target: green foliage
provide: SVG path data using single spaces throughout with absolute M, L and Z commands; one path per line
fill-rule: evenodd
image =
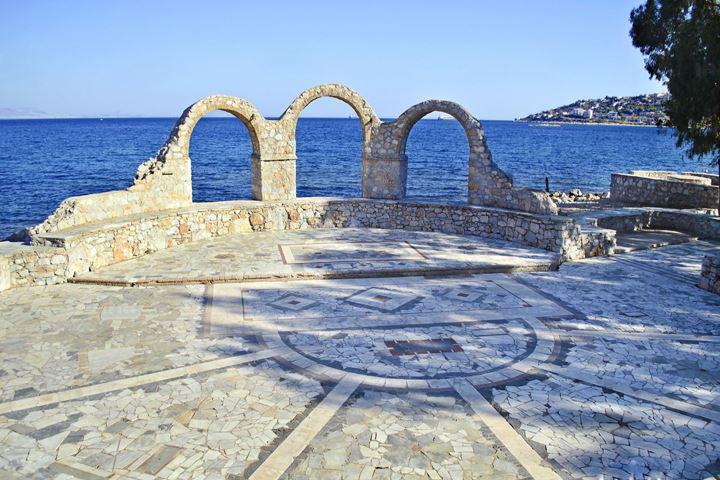
M 638 47 L 645 56 L 645 66 L 651 77 L 662 81 L 667 87 L 670 97 L 664 107 L 668 118 L 667 125 L 675 127 L 678 147 L 684 146 L 691 157 L 709 156 L 713 162 L 720 164 L 720 0 L 647 0 L 645 4 L 634 9 L 630 16 L 632 27 L 630 33 L 634 46 Z

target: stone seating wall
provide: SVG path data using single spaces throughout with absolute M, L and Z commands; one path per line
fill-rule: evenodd
M 611 229 L 619 233 L 650 229 L 675 230 L 690 234 L 698 238 L 711 239 L 720 239 L 720 217 L 696 211 L 687 211 L 667 209 L 617 209 L 597 212 L 594 217 L 590 217 L 594 224 L 602 228 Z
M 66 282 L 68 271 L 68 252 L 63 248 L 58 248 L 42 246 L 31 246 L 8 242 L 0 242 L 0 292 L 13 287 L 24 286 L 53 285 Z
M 704 289 L 717 294 L 720 294 L 720 257 L 707 255 L 709 256 L 705 256 L 702 264 L 701 277 L 699 282 L 699 286 Z
M 613 173 L 611 177 L 610 199 L 614 203 L 629 205 L 662 207 L 671 208 L 703 208 L 714 209 L 718 208 L 718 199 L 719 191 L 717 175 L 706 174 L 664 172 L 637 171 L 629 174 Z M 697 177 L 707 180 L 709 184 L 705 185 L 672 179 L 673 176 Z
M 0 251 L 0 258 L 4 259 L 5 288 L 13 286 L 54 284 L 63 282 L 77 274 L 182 244 L 231 234 L 263 231 L 356 227 L 414 230 L 471 235 L 507 240 L 559 253 L 563 261 L 607 253 L 615 239 L 596 235 L 583 235 L 575 222 L 569 218 L 551 215 L 540 215 L 489 207 L 359 199 L 302 198 L 293 200 L 272 202 L 247 201 L 202 203 L 179 209 L 132 215 L 103 222 L 89 223 L 54 232 L 39 233 L 33 236 L 32 245 L 10 244 L 16 247 Z

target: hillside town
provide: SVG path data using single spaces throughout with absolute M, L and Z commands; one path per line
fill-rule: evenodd
M 667 118 L 663 111 L 663 104 L 668 99 L 668 94 L 649 94 L 627 97 L 607 96 L 601 99 L 579 100 L 571 104 L 529 115 L 517 121 L 540 122 L 577 123 L 599 123 L 641 125 L 656 125 L 663 122 Z

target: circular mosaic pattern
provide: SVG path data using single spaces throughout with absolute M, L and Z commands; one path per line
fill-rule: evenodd
M 416 327 L 368 328 L 287 332 L 281 334 L 282 342 L 304 357 L 327 367 L 377 377 L 411 379 L 441 379 L 468 376 L 497 371 L 529 356 L 535 348 L 536 340 L 535 330 L 526 322 L 519 319 L 500 322 L 479 322 Z

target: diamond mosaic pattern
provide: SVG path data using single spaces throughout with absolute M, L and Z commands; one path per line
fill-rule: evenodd
M 420 296 L 405 292 L 382 288 L 373 287 L 352 295 L 346 299 L 346 302 L 375 310 L 387 312 L 394 312 L 418 300 L 423 298 Z
M 300 311 L 308 309 L 319 304 L 316 301 L 293 294 L 288 294 L 268 304 L 271 306 L 286 311 Z

